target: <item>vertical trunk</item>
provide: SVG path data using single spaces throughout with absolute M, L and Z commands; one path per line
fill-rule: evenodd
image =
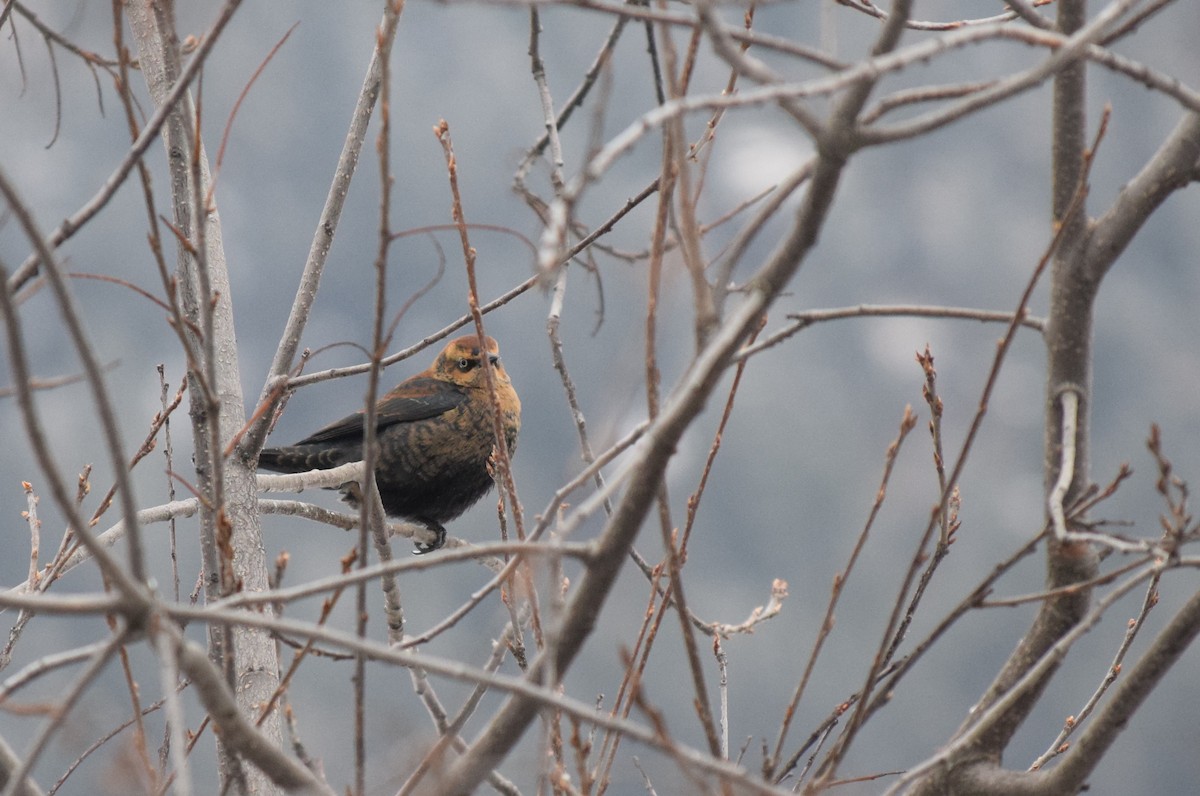
M 1061 467 L 1063 422 L 1061 397 L 1064 391 L 1073 391 L 1079 397 L 1076 423 L 1074 473 L 1065 503 L 1069 505 L 1088 484 L 1088 422 L 1091 386 L 1093 309 L 1097 285 L 1089 276 L 1086 261 L 1088 225 L 1085 205 L 1078 195 L 1084 164 L 1086 121 L 1085 65 L 1081 62 L 1069 65 L 1055 77 L 1053 93 L 1052 206 L 1054 224 L 1066 224 L 1051 267 L 1049 320 L 1045 334 L 1047 350 L 1047 390 L 1045 400 L 1044 478 L 1046 496 L 1057 480 Z M 1030 628 L 959 732 L 969 729 L 983 712 L 1012 687 L 1046 651 L 1085 614 L 1090 603 L 1090 589 L 1044 601 Z M 1094 576 L 1098 560 L 1088 544 L 1060 545 L 1050 539 L 1047 556 L 1047 588 L 1056 588 Z M 1051 666 L 1040 682 L 1026 693 L 979 743 L 978 755 L 996 762 L 1057 669 Z M 1063 0 L 1058 5 L 1058 30 L 1068 35 L 1079 29 L 1086 20 L 1086 0 Z
M 196 113 L 190 94 L 185 94 L 163 131 L 170 172 L 174 222 L 191 246 L 178 246 L 177 280 L 181 306 L 192 325 L 189 376 L 197 487 L 202 494 L 201 539 L 205 569 L 206 598 L 213 599 L 236 588 L 252 592 L 267 589 L 267 570 L 252 470 L 236 457 L 225 462 L 221 451 L 245 421 L 228 276 L 221 241 L 219 216 L 200 207 L 210 187 L 207 160 L 197 136 Z M 278 664 L 274 643 L 263 630 L 209 626 L 210 657 L 223 669 L 243 716 L 252 721 L 278 685 Z M 140 64 L 154 102 L 161 103 L 179 74 L 179 50 L 170 3 L 152 0 L 129 0 L 127 13 L 138 44 Z M 235 751 L 224 747 L 218 737 L 222 791 L 261 794 L 279 791 L 258 769 L 241 771 Z M 275 744 L 281 739 L 279 720 L 275 715 L 260 728 Z

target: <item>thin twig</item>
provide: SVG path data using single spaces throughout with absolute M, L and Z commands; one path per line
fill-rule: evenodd
M 814 642 L 805 667 L 784 712 L 774 750 L 765 768 L 765 774 L 770 780 L 775 774 L 775 767 L 782 758 L 784 744 L 792 722 L 825 643 L 834 626 L 834 614 L 850 575 L 864 547 L 885 500 L 888 486 L 897 458 L 905 440 L 916 424 L 917 418 L 910 407 L 906 406 L 899 425 L 897 436 L 888 445 L 879 486 L 862 530 L 859 534 L 845 567 L 835 577 L 821 627 Z
M 63 221 L 44 240 L 48 248 L 53 249 L 62 244 L 107 205 L 134 167 L 139 163 L 152 144 L 158 140 L 159 133 L 179 101 L 189 89 L 192 82 L 203 67 L 212 48 L 221 37 L 221 33 L 239 6 L 241 0 L 226 0 L 213 24 L 201 39 L 200 45 L 192 55 L 175 82 L 122 161 L 108 178 L 97 194 L 75 213 Z M 9 290 L 15 292 L 37 275 L 41 258 L 41 253 L 33 253 L 9 278 Z

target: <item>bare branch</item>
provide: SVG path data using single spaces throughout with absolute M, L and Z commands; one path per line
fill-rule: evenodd
M 1111 207 L 1094 223 L 1083 258 L 1088 265 L 1089 277 L 1096 281 L 1103 277 L 1155 209 L 1174 193 L 1187 187 L 1195 180 L 1200 163 L 1200 113 L 1190 113 L 1183 117 L 1156 153 L 1122 189 Z
M 744 768 L 663 738 L 650 729 L 634 722 L 610 717 L 595 710 L 595 706 L 566 696 L 556 690 L 542 687 L 530 682 L 528 677 L 518 678 L 486 673 L 475 667 L 433 656 L 394 648 L 328 627 L 246 611 L 220 608 L 174 605 L 162 607 L 168 614 L 180 620 L 235 622 L 334 644 L 351 652 L 361 652 L 372 659 L 401 666 L 418 668 L 453 679 L 470 683 L 487 683 L 490 687 L 576 717 L 585 722 L 615 729 L 630 739 L 670 753 L 690 768 L 734 782 L 745 788 L 747 793 L 782 796 L 786 791 L 766 785 L 749 775 Z
M 223 681 L 221 674 L 198 645 L 185 639 L 172 622 L 161 624 L 158 630 L 175 649 L 174 653 L 180 668 L 192 682 L 194 688 L 220 731 L 226 745 L 251 761 L 273 782 L 285 790 L 333 796 L 334 790 L 306 768 L 280 751 L 276 741 L 267 737 L 245 718 L 238 703 Z
M 298 286 L 295 299 L 259 398 L 260 405 L 271 395 L 274 380 L 287 375 L 292 367 L 312 304 L 315 299 L 325 264 L 357 164 L 370 120 L 380 91 L 385 58 L 396 35 L 400 13 L 392 3 L 387 2 L 372 54 L 351 118 L 350 125 L 320 217 Z M 258 449 L 269 427 L 263 422 L 244 442 L 246 454 Z
M 1166 673 L 1189 647 L 1200 631 L 1200 593 L 1196 593 L 1179 611 L 1154 640 L 1138 662 L 1128 669 L 1103 708 L 1077 737 L 1071 748 L 1049 772 L 1046 793 L 1061 793 L 1073 788 L 1077 790 L 1086 781 L 1117 737 L 1128 725 L 1128 719 L 1145 700 Z
M 239 5 L 241 0 L 227 0 L 210 29 L 203 38 L 201 44 L 157 107 L 156 112 L 145 126 L 125 157 L 95 196 L 78 211 L 59 225 L 45 240 L 47 246 L 52 250 L 68 239 L 105 206 L 154 142 L 182 96 L 189 90 L 191 83 L 202 68 L 209 53 Z M 9 290 L 14 293 L 36 276 L 41 258 L 39 254 L 32 254 L 9 278 Z

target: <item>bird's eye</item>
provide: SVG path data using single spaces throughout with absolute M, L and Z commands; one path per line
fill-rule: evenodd
M 465 373 L 471 370 L 474 365 L 473 361 L 465 357 L 458 359 L 457 366 L 460 371 Z

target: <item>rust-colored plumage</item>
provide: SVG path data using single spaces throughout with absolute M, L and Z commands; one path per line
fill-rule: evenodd
M 441 547 L 446 532 L 442 524 L 456 518 L 488 492 L 493 482 L 486 465 L 495 445 L 493 406 L 481 363 L 485 354 L 491 366 L 509 454 L 513 452 L 520 425 L 520 401 L 499 358 L 497 341 L 487 336 L 485 352 L 474 334 L 450 341 L 428 370 L 407 379 L 377 401 L 377 427 L 379 454 L 374 473 L 386 514 L 424 524 L 438 535 L 433 545 L 417 545 L 420 553 Z M 261 468 L 288 473 L 330 468 L 362 459 L 364 414 L 360 411 L 325 427 L 292 446 L 263 449 L 258 462 Z M 344 499 L 357 506 L 355 489 L 342 487 Z

